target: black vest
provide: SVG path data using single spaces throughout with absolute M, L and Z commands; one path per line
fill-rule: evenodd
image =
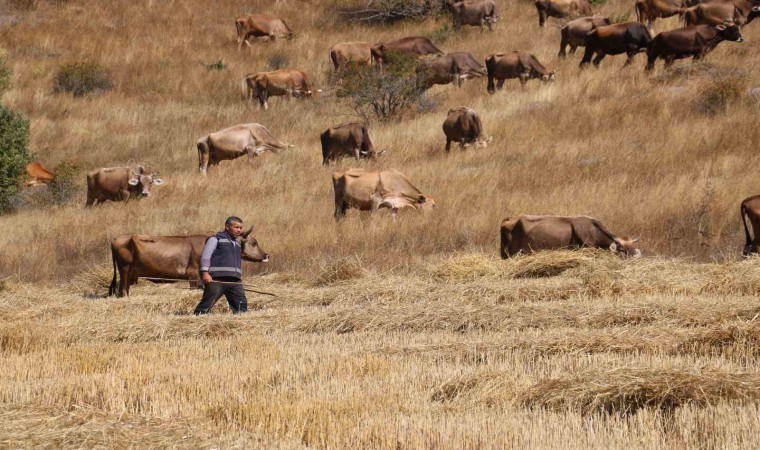
M 225 232 L 218 232 L 215 236 L 217 240 L 217 245 L 211 257 L 210 266 L 208 272 L 213 277 L 235 277 L 240 279 L 242 275 L 241 264 L 241 258 L 242 248 L 235 240 L 231 240 L 229 235 Z

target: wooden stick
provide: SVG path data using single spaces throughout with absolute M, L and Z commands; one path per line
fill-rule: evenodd
M 195 281 L 201 284 L 203 284 L 201 280 L 181 279 L 164 278 L 156 277 L 146 277 L 138 276 L 138 280 L 140 278 L 148 280 L 157 281 L 179 282 L 184 281 L 191 282 Z M 256 286 L 239 282 L 232 282 L 212 280 L 212 283 L 234 285 L 239 285 L 251 288 Z M 255 293 L 277 297 L 275 294 L 251 289 L 243 289 L 247 292 Z

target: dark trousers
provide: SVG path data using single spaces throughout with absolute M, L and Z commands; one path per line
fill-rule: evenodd
M 238 284 L 226 284 L 213 282 L 204 286 L 204 292 L 201 301 L 196 307 L 194 313 L 196 315 L 207 314 L 222 295 L 226 297 L 230 308 L 233 314 L 236 314 L 248 311 L 247 304 L 247 299 L 242 285 Z M 213 281 L 240 282 L 240 279 L 232 277 L 217 277 Z

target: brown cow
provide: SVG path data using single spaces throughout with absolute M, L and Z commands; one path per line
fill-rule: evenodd
M 646 67 L 646 71 L 651 71 L 657 59 L 661 58 L 665 60 L 665 67 L 669 67 L 675 60 L 691 57 L 695 60 L 700 59 L 715 48 L 723 40 L 738 42 L 744 42 L 738 26 L 732 23 L 727 23 L 720 25 L 699 25 L 682 28 L 660 33 L 651 41 L 647 50 L 648 61 Z
M 704 3 L 686 9 L 684 15 L 684 21 L 685 25 L 695 25 L 699 24 L 720 25 L 727 22 L 735 24 L 742 27 L 754 20 L 760 13 L 760 3 L 747 0 L 736 0 L 729 2 L 720 1 L 716 2 Z
M 109 297 L 115 294 L 119 297 L 129 296 L 130 286 L 136 283 L 139 277 L 163 278 L 174 280 L 188 280 L 191 287 L 198 287 L 200 278 L 199 273 L 200 259 L 205 243 L 209 236 L 203 235 L 179 236 L 154 236 L 134 234 L 126 234 L 113 239 L 111 246 L 114 272 L 112 281 L 109 287 Z M 239 237 L 238 241 L 242 248 L 242 260 L 254 262 L 268 262 L 268 256 L 261 248 L 249 229 Z M 117 270 L 119 275 L 118 290 L 117 289 Z
M 281 96 L 301 98 L 311 97 L 321 92 L 321 90 L 313 90 L 312 84 L 307 76 L 303 71 L 295 69 L 280 69 L 275 71 L 265 72 L 249 73 L 242 80 L 243 95 L 249 100 L 257 99 L 261 108 L 268 109 L 268 98 L 272 96 Z
M 409 207 L 416 209 L 426 209 L 435 207 L 435 202 L 432 197 L 423 194 L 405 178 L 402 174 L 395 170 L 369 171 L 362 169 L 352 168 L 345 171 L 335 171 L 332 176 L 335 195 L 335 209 L 334 216 L 337 221 L 343 217 L 348 208 L 355 208 L 373 213 L 380 208 L 390 208 L 394 220 L 399 209 Z
M 489 31 L 493 31 L 493 26 L 500 18 L 494 0 L 461 1 L 448 0 L 447 5 L 452 13 L 453 23 L 454 30 L 460 30 L 463 25 L 479 26 L 482 33 L 484 24 L 488 27 Z
M 465 107 L 459 107 L 448 110 L 448 115 L 444 122 L 442 127 L 446 138 L 446 143 L 445 152 L 450 152 L 451 141 L 458 142 L 461 150 L 475 142 L 475 148 L 485 148 L 491 142 L 492 137 L 485 138 L 483 132 L 483 128 L 481 120 L 478 114 L 472 109 Z
M 331 47 L 329 55 L 336 72 L 344 68 L 347 64 L 351 63 L 359 65 L 370 65 L 372 61 L 371 46 L 368 42 L 349 42 L 337 44 Z
M 281 38 L 292 39 L 294 34 L 282 19 L 266 14 L 249 14 L 249 15 L 237 18 L 235 21 L 238 39 L 238 49 L 240 49 L 244 41 L 248 47 L 252 47 L 249 41 L 250 37 L 268 37 L 271 41 L 275 41 L 279 37 Z
M 380 43 L 372 46 L 371 51 L 372 59 L 382 68 L 384 63 L 388 58 L 390 53 L 396 52 L 403 54 L 415 56 L 436 55 L 443 55 L 443 52 L 434 45 L 430 39 L 423 37 L 416 36 L 414 37 L 407 37 L 384 43 Z
M 740 214 L 745 232 L 746 240 L 744 249 L 742 255 L 746 257 L 751 255 L 760 253 L 760 195 L 756 195 L 743 200 L 740 207 Z M 749 219 L 754 237 L 751 236 L 747 223 L 747 219 Z
M 329 161 L 337 159 L 346 156 L 353 156 L 358 160 L 361 158 L 369 158 L 376 159 L 377 155 L 374 149 L 365 125 L 358 122 L 348 122 L 326 129 L 320 136 L 322 146 L 323 164 L 327 165 Z
M 536 251 L 545 250 L 586 247 L 607 249 L 625 256 L 640 257 L 642 252 L 634 246 L 640 240 L 626 237 L 616 237 L 610 232 L 596 219 L 584 216 L 521 215 L 516 217 L 504 219 L 501 224 L 500 231 L 501 244 L 500 251 L 502 260 L 523 253 L 531 253 Z
M 433 60 L 425 61 L 424 66 L 427 70 L 426 74 L 427 78 L 427 88 L 431 87 L 436 84 L 444 85 L 454 82 L 459 88 L 465 80 L 485 76 L 488 72 L 475 58 L 470 52 L 453 52 L 439 57 Z
M 24 186 L 29 187 L 45 185 L 49 184 L 50 182 L 54 180 L 55 174 L 51 172 L 44 167 L 37 161 L 33 161 L 25 165 L 26 172 L 29 179 L 25 181 Z
M 587 33 L 601 26 L 611 25 L 608 18 L 594 17 L 585 17 L 571 21 L 561 28 L 561 40 L 559 54 L 559 58 L 565 58 L 566 54 L 566 49 L 569 44 L 570 48 L 570 53 L 575 54 L 577 47 L 585 47 L 585 37 Z
M 236 125 L 204 136 L 197 141 L 199 164 L 199 171 L 205 175 L 210 165 L 218 165 L 221 161 L 235 159 L 244 155 L 248 155 L 249 159 L 259 155 L 268 150 L 274 152 L 294 146 L 282 142 L 272 136 L 268 129 L 262 125 L 254 123 Z
M 654 21 L 658 18 L 665 18 L 677 15 L 682 15 L 685 10 L 684 0 L 636 0 L 635 7 L 638 22 L 643 23 L 647 20 L 647 26 L 651 31 Z
M 87 175 L 87 196 L 86 207 L 93 206 L 96 202 L 99 204 L 107 200 L 114 201 L 128 201 L 131 196 L 146 197 L 150 195 L 152 185 L 160 185 L 165 182 L 158 176 L 158 172 L 151 174 L 146 174 L 143 166 L 135 166 L 131 167 L 125 167 L 103 168 L 92 171 Z
M 514 51 L 510 52 L 491 54 L 486 60 L 486 65 L 488 77 L 487 91 L 491 94 L 495 93 L 495 88 L 501 90 L 506 79 L 519 78 L 522 87 L 524 88 L 528 80 L 536 78 L 545 81 L 550 81 L 554 80 L 555 71 L 549 71 L 539 62 L 535 56 L 528 52 L 522 51 Z M 494 79 L 499 80 L 494 87 Z
M 652 38 L 648 29 L 644 24 L 637 22 L 628 22 L 599 27 L 587 33 L 585 40 L 585 54 L 579 66 L 584 67 L 591 62 L 593 55 L 597 55 L 593 62 L 594 66 L 598 67 L 602 59 L 607 55 L 614 55 L 626 53 L 627 59 L 624 66 L 629 65 L 637 53 L 645 51 Z
M 593 14 L 588 0 L 535 0 L 535 6 L 537 10 L 539 18 L 539 26 L 544 28 L 546 19 L 549 17 L 562 18 L 576 16 L 587 16 Z

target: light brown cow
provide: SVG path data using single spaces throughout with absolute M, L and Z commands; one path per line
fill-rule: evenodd
M 760 195 L 749 197 L 742 201 L 740 208 L 740 214 L 744 228 L 746 237 L 745 246 L 742 254 L 746 257 L 755 254 L 760 254 Z M 748 218 L 752 229 L 752 236 L 750 233 L 747 223 Z
M 268 37 L 272 42 L 279 38 L 293 39 L 294 34 L 282 19 L 266 14 L 249 14 L 249 15 L 237 18 L 235 23 L 238 39 L 238 49 L 241 48 L 244 42 L 251 48 L 249 39 L 253 37 Z
M 491 142 L 492 137 L 485 138 L 481 119 L 475 111 L 466 107 L 459 107 L 448 110 L 448 115 L 444 122 L 442 127 L 446 138 L 446 145 L 445 149 L 447 153 L 450 151 L 451 141 L 458 142 L 460 149 L 464 148 L 474 143 L 476 148 L 485 148 Z
M 529 79 L 538 78 L 544 81 L 554 81 L 555 71 L 549 71 L 539 62 L 535 56 L 530 53 L 523 51 L 512 51 L 512 52 L 492 54 L 486 60 L 486 65 L 488 76 L 488 80 L 487 91 L 492 94 L 495 92 L 495 88 L 501 90 L 506 79 L 519 78 L 522 87 L 524 88 Z M 494 87 L 494 80 L 498 80 L 497 84 Z
M 210 165 L 218 165 L 221 161 L 235 159 L 244 155 L 248 155 L 249 159 L 259 155 L 268 150 L 274 153 L 292 146 L 273 137 L 267 128 L 257 123 L 250 123 L 236 125 L 204 136 L 197 141 L 199 164 L 199 171 L 205 175 Z
M 414 56 L 437 55 L 443 55 L 443 52 L 434 45 L 430 39 L 424 37 L 417 36 L 413 37 L 407 37 L 384 43 L 380 43 L 372 46 L 371 51 L 372 59 L 382 68 L 391 53 L 396 52 L 402 54 Z
M 107 200 L 114 201 L 128 201 L 131 196 L 140 197 L 149 197 L 152 185 L 160 185 L 164 183 L 163 179 L 158 177 L 158 172 L 147 174 L 143 166 L 103 168 L 89 172 L 87 176 L 87 197 L 86 206 L 90 207 L 97 203 L 99 204 Z
M 535 0 L 534 3 L 538 13 L 540 27 L 544 27 L 546 19 L 549 17 L 561 18 L 577 16 L 587 16 L 593 14 L 588 0 Z
M 560 48 L 558 56 L 565 59 L 566 53 L 566 49 L 569 44 L 570 47 L 570 53 L 574 55 L 577 48 L 585 46 L 585 37 L 587 33 L 601 26 L 611 25 L 609 19 L 598 17 L 585 17 L 571 21 L 561 28 L 561 39 Z
M 37 161 L 34 161 L 29 163 L 25 166 L 26 172 L 29 179 L 25 181 L 24 186 L 29 187 L 39 186 L 48 184 L 54 180 L 55 174 L 51 172 L 44 167 Z
M 482 33 L 485 24 L 491 32 L 494 25 L 500 18 L 494 0 L 456 1 L 448 0 L 447 5 L 452 13 L 453 23 L 454 30 L 460 30 L 463 25 L 479 26 Z
M 280 96 L 302 98 L 309 98 L 323 92 L 320 90 L 314 90 L 310 81 L 306 74 L 300 70 L 287 68 L 268 72 L 249 73 L 242 80 L 243 95 L 249 100 L 257 99 L 261 108 L 268 109 L 268 98 L 272 96 Z
M 331 47 L 329 55 L 336 72 L 342 70 L 347 64 L 351 63 L 359 65 L 370 65 L 372 61 L 371 46 L 368 42 L 348 42 L 337 44 Z
M 504 219 L 500 227 L 500 235 L 501 241 L 500 252 L 502 260 L 523 253 L 531 253 L 535 251 L 586 247 L 608 249 L 613 252 L 632 257 L 641 257 L 641 251 L 634 245 L 640 240 L 626 237 L 616 237 L 610 232 L 596 219 L 584 216 L 521 215 L 516 217 Z
M 197 287 L 199 283 L 199 275 L 200 259 L 205 243 L 209 236 L 203 235 L 177 236 L 154 236 L 134 234 L 126 234 L 113 239 L 111 244 L 113 267 L 113 278 L 109 288 L 109 297 L 115 294 L 119 297 L 129 296 L 130 286 L 135 284 L 140 277 L 160 278 L 189 281 L 191 287 Z M 242 248 L 242 260 L 254 262 L 268 262 L 269 258 L 252 235 L 250 228 L 237 239 Z M 119 278 L 117 290 L 117 271 Z
M 321 133 L 320 138 L 322 146 L 323 164 L 327 165 L 329 161 L 337 159 L 346 156 L 353 156 L 358 160 L 361 158 L 367 158 L 376 159 L 377 155 L 374 149 L 365 125 L 358 122 L 346 122 L 335 127 L 331 127 Z
M 684 0 L 636 0 L 635 7 L 637 16 L 637 20 L 641 23 L 647 22 L 647 26 L 651 31 L 654 21 L 658 18 L 665 18 L 677 15 L 682 15 L 685 10 Z
M 354 208 L 373 213 L 380 208 L 390 208 L 394 220 L 398 210 L 407 207 L 418 209 L 427 209 L 435 207 L 435 202 L 432 197 L 424 194 L 409 182 L 402 174 L 395 170 L 373 171 L 355 168 L 344 171 L 335 171 L 332 176 L 335 198 L 335 209 L 334 216 L 337 221 L 343 217 L 348 208 Z
M 760 15 L 760 3 L 747 0 L 736 0 L 729 2 L 720 1 L 700 4 L 684 10 L 684 21 L 685 25 L 696 25 L 700 24 L 715 25 L 720 25 L 726 23 L 733 23 L 739 26 L 744 26 L 752 21 Z
M 468 79 L 482 77 L 487 74 L 486 68 L 478 62 L 470 52 L 453 52 L 423 63 L 426 70 L 428 88 L 436 84 L 448 84 L 453 82 L 459 87 Z

